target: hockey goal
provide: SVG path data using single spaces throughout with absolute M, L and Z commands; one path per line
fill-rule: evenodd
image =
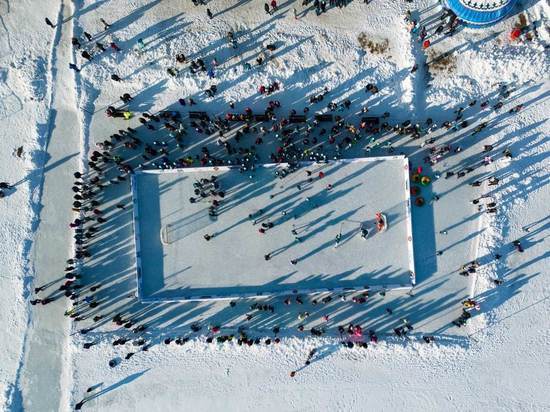
M 171 223 L 166 225 L 162 226 L 160 232 L 160 239 L 162 244 L 164 245 L 168 245 L 173 243 L 176 239 L 174 235 L 174 230 L 173 232 Z

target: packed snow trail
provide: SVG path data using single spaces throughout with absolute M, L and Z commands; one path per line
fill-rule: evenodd
M 71 59 L 72 20 L 66 19 L 72 15 L 72 7 L 70 2 L 63 2 L 62 9 L 63 23 L 59 40 L 54 46 L 51 65 L 52 73 L 52 99 L 48 139 L 46 149 L 48 159 L 44 167 L 44 177 L 41 201 L 40 221 L 32 253 L 35 264 L 35 287 L 54 282 L 57 286 L 63 275 L 64 264 L 70 250 L 71 239 L 68 227 L 72 217 L 71 213 L 72 193 L 70 189 L 72 181 L 72 173 L 78 168 L 77 161 L 80 148 L 78 116 L 76 112 L 76 100 L 73 75 L 67 64 Z M 59 314 L 65 310 L 66 299 L 59 299 L 47 305 L 39 305 L 32 311 L 30 324 L 26 339 L 25 351 L 19 385 L 22 398 L 22 406 L 25 411 L 56 411 L 60 409 L 60 403 L 68 382 L 64 382 L 64 368 L 69 368 L 69 362 L 64 358 L 68 349 L 69 322 L 59 318 Z M 50 288 L 39 294 L 39 298 L 43 298 L 56 291 Z

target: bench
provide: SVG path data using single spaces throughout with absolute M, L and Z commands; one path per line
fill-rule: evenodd
M 333 115 L 331 114 L 315 114 L 315 120 L 317 120 L 319 122 L 332 122 L 333 120 Z
M 378 130 L 379 128 L 380 122 L 380 118 L 378 117 L 364 117 L 360 119 L 362 123 L 365 123 L 365 130 L 367 131 L 371 131 Z
M 305 123 L 306 121 L 306 116 L 304 115 L 291 115 L 289 118 L 289 123 Z
M 190 119 L 196 119 L 205 120 L 209 119 L 209 118 L 206 112 L 190 111 L 189 114 Z

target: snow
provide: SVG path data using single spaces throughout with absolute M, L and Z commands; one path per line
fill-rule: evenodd
M 172 0 L 147 2 L 67 1 L 13 2 L 0 2 L 0 179 L 15 185 L 0 202 L 1 317 L 0 404 L 6 410 L 71 410 L 90 386 L 99 385 L 83 410 L 133 410 L 172 409 L 188 405 L 194 409 L 265 410 L 405 409 L 549 410 L 550 341 L 548 259 L 549 148 L 548 137 L 548 4 L 538 1 L 520 1 L 526 22 L 536 28 L 537 36 L 512 43 L 507 35 L 521 20 L 516 13 L 491 28 L 459 30 L 453 37 L 433 37 L 430 48 L 423 51 L 402 20 L 407 7 L 433 32 L 439 23 L 437 1 L 353 3 L 320 16 L 296 3 L 279 4 L 280 11 L 268 17 L 261 2 L 209 3 L 215 18 L 208 20 L 204 7 Z M 264 301 L 276 307 L 274 315 L 249 309 L 252 300 L 239 301 L 234 309 L 223 303 L 194 302 L 141 305 L 134 297 L 131 214 L 118 212 L 114 204 L 131 201 L 128 183 L 108 187 L 103 198 L 108 222 L 94 245 L 95 256 L 82 268 L 83 275 L 104 285 L 97 294 L 102 312 L 111 316 L 120 311 L 149 326 L 145 336 L 153 346 L 125 361 L 124 356 L 137 348 L 130 343 L 113 347 L 113 339 L 134 333 L 104 320 L 85 336 L 77 332 L 92 320 L 70 324 L 62 315 L 68 303 L 60 299 L 46 306 L 29 306 L 33 287 L 58 280 L 73 242 L 66 225 L 75 216 L 70 212 L 72 172 L 86 167 L 82 161 L 97 143 L 127 124 L 104 116 L 104 109 L 126 91 L 135 97 L 129 108 L 136 113 L 172 108 L 186 113 L 176 99 L 191 96 L 211 115 L 226 113 L 231 100 L 239 113 L 249 106 L 258 113 L 274 98 L 283 104 L 277 116 L 286 116 L 291 106 L 299 110 L 326 85 L 330 91 L 322 104 L 312 106 L 312 111 L 326 111 L 327 102 L 351 99 L 351 109 L 336 113 L 355 123 L 365 105 L 374 116 L 391 111 L 390 123 L 431 118 L 439 124 L 457 115 L 452 112 L 461 106 L 469 126 L 457 131 L 437 130 L 437 146 L 461 146 L 462 152 L 448 154 L 429 170 L 434 181 L 423 193 L 428 201 L 435 193 L 441 198 L 412 211 L 417 283 L 412 296 L 401 293 L 373 294 L 363 306 L 335 299 L 327 304 L 283 305 L 280 298 Z M 339 154 L 345 158 L 387 155 L 389 146 L 408 156 L 413 167 L 422 166 L 426 151 L 419 140 L 388 134 L 373 143 L 366 138 Z M 253 338 L 273 337 L 272 327 L 280 326 L 281 342 L 248 347 L 234 342 L 206 343 L 207 325 L 222 325 L 221 334 L 235 333 L 243 324 Z M 70 38 L 87 30 L 100 42 L 116 41 L 124 51 L 102 53 L 86 64 L 70 46 Z M 367 349 L 342 347 L 336 327 L 351 322 L 377 331 L 380 341 Z M 175 79 L 165 73 L 179 51 L 190 59 L 219 60 L 215 80 L 183 70 Z M 482 307 L 463 329 L 449 325 L 461 312 L 460 302 L 471 295 Z M 261 47 L 270 42 L 278 46 L 270 63 L 247 72 L 242 63 L 253 63 Z M 500 112 L 478 108 L 483 99 L 496 104 L 501 81 L 511 86 Z M 216 136 L 192 136 L 185 145 L 194 155 L 206 144 L 216 151 Z M 310 311 L 304 326 L 328 329 L 321 339 L 296 330 L 298 312 Z M 497 214 L 480 213 L 470 200 L 483 195 L 499 204 Z M 474 277 L 458 277 L 457 268 L 476 257 L 482 265 Z M 415 326 L 408 339 L 397 338 L 392 332 L 405 318 Z M 257 87 L 278 80 L 282 89 L 271 96 L 258 96 Z M 499 177 L 500 185 L 473 188 L 467 184 L 490 175 Z M 258 153 L 260 163 L 267 163 L 275 145 L 268 141 Z M 162 344 L 163 338 L 181 336 L 191 338 L 184 346 Z M 228 30 L 234 30 L 240 47 L 234 52 L 224 40 Z M 481 149 L 491 143 L 494 162 L 484 167 Z M 140 128 L 139 135 L 149 142 L 163 135 Z M 215 82 L 219 91 L 214 98 L 205 98 L 202 92 Z M 376 84 L 381 92 L 372 96 L 363 92 L 367 82 Z M 44 24 L 45 11 L 53 22 L 64 21 L 54 31 Z M 462 180 L 444 175 L 474 167 Z M 309 366 L 302 367 L 311 348 L 319 350 Z M 140 37 L 147 44 L 142 54 L 132 50 Z M 83 71 L 76 74 L 68 69 L 67 62 L 76 61 Z M 526 251 L 517 253 L 510 242 L 519 238 Z M 110 32 L 103 32 L 100 16 L 114 24 Z M 125 81 L 115 85 L 109 77 L 116 71 Z M 189 326 L 198 321 L 204 329 L 191 334 Z M 427 345 L 420 337 L 433 334 L 437 341 Z M 506 147 L 515 155 L 510 161 L 500 154 Z M 109 368 L 108 360 L 121 357 L 120 366 Z M 484 130 L 472 135 L 479 122 L 488 122 Z M 508 112 L 519 103 L 525 106 L 518 114 Z M 87 351 L 81 344 L 91 341 L 98 343 Z M 504 279 L 503 285 L 495 288 L 494 278 Z M 295 20 L 291 8 L 296 8 L 300 18 Z M 136 117 L 128 125 L 140 127 Z M 466 104 L 477 98 L 475 108 Z M 374 43 L 385 51 L 373 51 Z M 409 72 L 416 61 L 419 70 Z
M 29 27 L 43 27 L 43 16 L 33 13 L 27 14 L 28 6 L 21 2 L 4 1 L 0 5 L 0 125 L 0 139 L 2 146 L 0 153 L 0 179 L 15 186 L 0 203 L 0 262 L 2 262 L 0 312 L 0 321 L 2 328 L 0 343 L 3 349 L 0 355 L 0 404 L 10 403 L 17 405 L 21 396 L 18 384 L 21 369 L 23 348 L 27 341 L 26 332 L 30 319 L 30 311 L 28 303 L 35 266 L 31 250 L 34 236 L 39 223 L 38 212 L 40 208 L 41 186 L 44 165 L 48 154 L 44 151 L 50 115 L 51 93 L 49 70 L 56 33 L 52 31 L 21 30 L 22 18 Z M 59 7 L 58 1 L 45 1 L 42 6 L 50 8 L 54 14 Z

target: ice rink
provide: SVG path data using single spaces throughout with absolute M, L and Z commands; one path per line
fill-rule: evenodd
M 361 289 L 374 286 L 392 288 L 409 286 L 413 265 L 411 227 L 408 188 L 408 160 L 401 156 L 338 161 L 325 164 L 301 164 L 298 169 L 281 179 L 276 173 L 290 167 L 286 165 L 265 165 L 252 172 L 241 173 L 238 168 L 196 168 L 138 173 L 133 181 L 136 239 L 139 251 L 141 299 L 187 299 L 282 294 L 294 291 L 302 293 L 337 288 Z M 191 204 L 189 198 L 198 198 L 194 191 L 196 182 L 216 176 L 217 192 L 224 192 L 224 198 L 215 195 Z M 388 230 L 377 233 L 375 215 L 380 210 L 387 216 Z M 214 198 L 220 202 L 214 217 L 208 212 Z M 368 230 L 367 238 L 362 237 L 361 228 Z M 213 236 L 207 242 L 205 235 Z

